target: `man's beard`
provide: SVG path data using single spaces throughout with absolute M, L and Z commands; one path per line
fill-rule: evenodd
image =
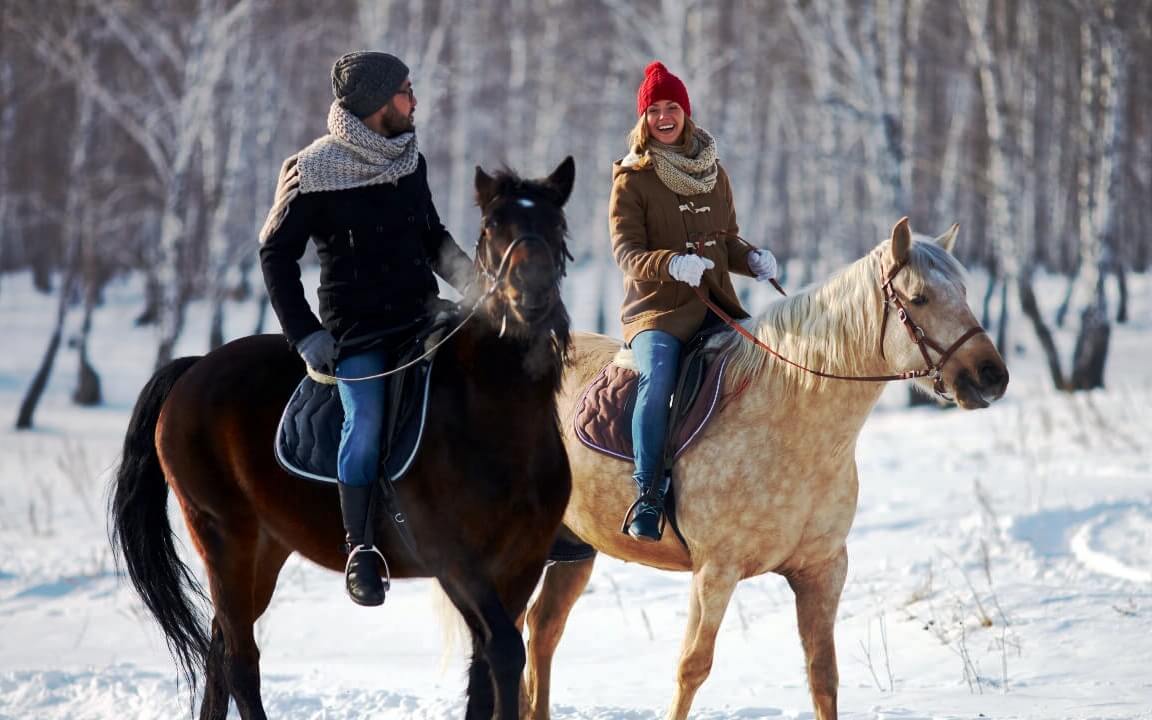
M 414 122 L 411 114 L 406 116 L 399 113 L 395 108 L 389 107 L 386 110 L 382 118 L 382 126 L 386 137 L 395 137 L 401 134 L 414 131 Z

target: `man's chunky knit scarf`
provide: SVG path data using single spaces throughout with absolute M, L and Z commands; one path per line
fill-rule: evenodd
M 395 182 L 415 171 L 418 165 L 418 145 L 414 131 L 391 138 L 384 137 L 368 127 L 358 118 L 333 101 L 328 118 L 329 134 L 321 137 L 299 152 L 285 160 L 280 172 L 273 206 L 260 233 L 260 241 L 264 242 L 280 225 L 287 214 L 289 205 L 298 194 L 323 191 L 330 191 Z

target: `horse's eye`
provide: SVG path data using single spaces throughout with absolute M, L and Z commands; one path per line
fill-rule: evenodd
M 497 229 L 499 225 L 498 221 L 493 218 L 485 218 L 483 222 L 483 228 L 486 230 L 493 231 Z
M 911 304 L 918 306 L 922 306 L 928 303 L 928 299 L 925 295 L 920 294 L 913 296 L 910 300 Z

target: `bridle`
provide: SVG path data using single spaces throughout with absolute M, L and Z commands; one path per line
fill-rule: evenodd
M 566 275 L 564 259 L 571 256 L 563 242 L 559 259 L 547 238 L 536 232 L 519 233 L 509 244 L 505 250 L 495 271 L 490 270 L 490 260 L 487 249 L 488 243 L 484 242 L 489 236 L 487 230 L 481 234 L 477 249 L 475 262 L 479 275 L 488 283 L 488 287 L 474 306 L 472 315 L 486 299 L 494 294 L 497 289 L 507 278 L 509 260 L 513 252 L 519 244 L 528 241 L 536 241 L 542 244 L 549 258 L 550 265 L 556 273 L 555 280 Z M 503 337 L 507 327 L 507 305 L 505 304 L 498 336 Z M 549 311 L 553 307 L 559 295 L 558 291 L 549 298 L 548 305 Z
M 896 316 L 907 331 L 910 338 L 917 346 L 927 366 L 913 377 L 931 376 L 933 380 L 933 390 L 942 397 L 948 398 L 943 385 L 942 370 L 947 361 L 966 342 L 977 335 L 986 333 L 984 328 L 978 325 L 969 328 L 959 338 L 946 348 L 928 336 L 923 329 L 913 320 L 893 287 L 893 282 L 896 276 L 907 264 L 907 259 L 893 265 L 881 287 L 884 293 L 884 309 L 879 340 L 880 356 L 884 358 L 884 340 L 891 306 L 896 308 Z M 928 352 L 929 346 L 940 355 L 934 363 Z
M 489 286 L 484 295 L 492 294 L 495 289 L 505 278 L 508 262 L 514 249 L 521 243 L 530 240 L 542 242 L 549 257 L 552 265 L 561 276 L 566 271 L 562 262 L 557 261 L 548 240 L 542 234 L 531 232 L 518 234 L 509 244 L 502 255 L 495 271 L 490 270 L 490 265 L 487 247 L 489 243 L 483 243 L 483 250 L 478 246 L 475 263 L 480 275 L 485 279 Z M 481 242 L 488 238 L 488 234 L 481 234 Z
M 488 286 L 480 295 L 472 305 L 469 312 L 459 323 L 419 356 L 404 364 L 386 371 L 362 377 L 345 377 L 324 373 L 307 366 L 307 373 L 317 382 L 324 384 L 334 384 L 337 380 L 345 382 L 358 382 L 382 378 L 404 371 L 430 357 L 445 343 L 465 326 L 476 314 L 485 301 L 492 296 L 506 279 L 509 259 L 517 246 L 522 242 L 535 239 L 543 242 L 554 265 L 562 275 L 564 271 L 563 262 L 557 262 L 550 246 L 543 236 L 536 233 L 526 233 L 516 236 L 504 251 L 494 273 L 486 261 L 487 251 L 482 252 L 478 243 L 475 264 L 478 272 L 485 280 Z M 502 337 L 506 329 L 507 316 L 505 312 L 500 331 Z M 488 237 L 482 233 L 481 242 Z
M 918 346 L 926 366 L 917 370 L 910 370 L 897 374 L 869 376 L 857 376 L 841 375 L 813 369 L 784 357 L 749 332 L 709 299 L 700 287 L 693 288 L 700 300 L 729 326 L 741 335 L 782 362 L 819 377 L 841 380 L 871 382 L 883 382 L 928 377 L 933 377 L 933 389 L 940 397 L 951 400 L 944 387 L 942 372 L 945 364 L 960 347 L 971 338 L 986 332 L 981 326 L 977 325 L 970 328 L 946 348 L 929 337 L 922 328 L 913 320 L 893 287 L 893 280 L 907 264 L 906 260 L 894 265 L 881 282 L 884 310 L 879 339 L 880 355 L 884 358 L 884 340 L 891 306 L 896 308 L 896 316 L 907 331 L 910 339 Z M 932 360 L 927 348 L 935 350 L 939 355 L 936 361 Z

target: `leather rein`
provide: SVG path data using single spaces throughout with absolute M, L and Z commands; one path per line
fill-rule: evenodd
M 703 303 L 735 331 L 782 362 L 814 375 L 830 379 L 869 382 L 883 382 L 932 376 L 933 380 L 933 389 L 941 398 L 949 399 L 943 384 L 942 370 L 945 364 L 958 349 L 971 338 L 984 333 L 985 329 L 978 325 L 970 328 L 946 348 L 929 337 L 922 328 L 913 320 L 893 287 L 893 281 L 900 271 L 907 265 L 907 261 L 901 261 L 890 270 L 881 285 L 884 296 L 884 310 L 879 341 L 880 356 L 885 357 L 883 346 L 890 309 L 895 306 L 897 317 L 906 330 L 910 339 L 918 346 L 925 363 L 926 368 L 906 371 L 897 374 L 866 376 L 841 375 L 810 368 L 783 356 L 748 331 L 708 298 L 707 294 L 699 286 L 692 288 Z M 940 355 L 934 363 L 928 351 L 929 347 Z M 778 284 L 772 283 L 782 295 L 787 295 Z
M 489 286 L 472 305 L 467 315 L 461 319 L 459 323 L 426 350 L 423 354 L 395 368 L 370 375 L 358 377 L 347 377 L 324 373 L 306 365 L 307 374 L 315 381 L 322 384 L 334 384 L 338 381 L 349 382 L 362 382 L 387 377 L 401 372 L 422 362 L 433 355 L 443 345 L 464 327 L 476 314 L 483 303 L 496 292 L 500 285 L 506 278 L 508 261 L 517 245 L 527 239 L 544 239 L 538 235 L 533 233 L 518 236 L 511 242 L 502 255 L 498 266 L 495 272 L 491 272 L 478 251 L 474 262 L 480 275 L 486 280 Z M 502 337 L 505 330 L 506 315 L 500 333 Z

